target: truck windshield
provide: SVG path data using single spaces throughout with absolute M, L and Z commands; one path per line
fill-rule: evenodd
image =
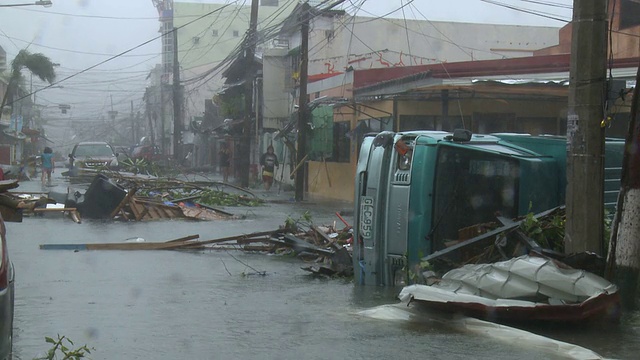
M 457 241 L 473 237 L 479 234 L 468 227 L 476 225 L 496 221 L 496 215 L 512 218 L 517 216 L 518 202 L 519 166 L 517 160 L 496 154 L 466 148 L 450 147 L 443 147 L 438 151 L 434 195 L 434 207 L 431 238 L 433 242 L 434 250 L 440 250 Z

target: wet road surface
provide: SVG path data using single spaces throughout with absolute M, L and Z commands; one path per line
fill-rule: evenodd
M 297 217 L 306 210 L 310 211 L 316 224 L 328 224 L 338 220 L 333 212 L 344 209 L 344 204 L 297 204 L 284 202 L 256 208 L 227 208 L 230 212 L 247 215 L 245 220 L 201 222 L 183 221 L 165 221 L 130 223 L 85 220 L 80 225 L 59 216 L 25 218 L 23 223 L 7 223 L 10 254 L 16 269 L 16 303 L 14 331 L 14 359 L 30 359 L 43 355 L 50 347 L 44 341 L 45 336 L 66 335 L 78 345 L 86 344 L 94 349 L 92 359 L 343 359 L 431 358 L 436 359 L 547 359 L 555 356 L 517 344 L 506 343 L 456 330 L 441 323 L 425 321 L 384 321 L 362 317 L 356 314 L 360 310 L 383 304 L 394 303 L 398 290 L 373 287 L 354 287 L 350 280 L 313 278 L 299 268 L 305 264 L 295 258 L 233 252 L 196 251 L 192 252 L 164 251 L 91 251 L 39 250 L 39 244 L 120 242 L 138 236 L 148 241 L 164 241 L 198 233 L 201 240 L 274 229 L 289 216 Z M 635 358 L 640 349 L 640 315 L 627 313 L 622 325 L 606 332 L 595 330 L 540 329 L 538 333 L 582 345 L 611 358 Z M 26 182 L 18 190 L 26 191 L 39 188 L 39 184 Z M 265 196 L 286 199 L 292 194 L 271 192 Z M 57 177 L 56 184 L 63 188 L 68 185 Z M 256 275 L 253 269 L 266 272 L 266 276 Z

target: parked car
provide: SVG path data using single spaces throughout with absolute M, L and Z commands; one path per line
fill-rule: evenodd
M 0 214 L 0 360 L 11 359 L 12 347 L 12 335 L 14 312 L 14 270 L 13 265 L 10 261 L 8 251 L 6 240 L 6 230 L 4 222 Z
M 114 152 L 116 153 L 119 163 L 131 157 L 130 150 L 131 152 L 131 147 L 127 146 L 123 146 L 121 145 L 119 146 L 113 146 Z
M 135 146 L 131 154 L 131 159 L 144 159 L 148 161 L 156 161 L 162 158 L 161 150 L 158 146 L 148 145 L 143 145 L 139 146 Z
M 119 164 L 117 159 L 118 154 L 114 151 L 113 147 L 106 142 L 81 142 L 75 145 L 69 157 L 69 167 L 78 169 L 95 169 L 103 167 L 117 168 Z

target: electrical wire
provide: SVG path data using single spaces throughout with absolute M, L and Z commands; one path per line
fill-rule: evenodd
M 498 6 L 506 8 L 520 12 L 529 14 L 549 19 L 559 21 L 564 23 L 568 23 L 571 21 L 566 19 L 561 18 L 554 14 L 536 11 L 528 9 L 515 6 L 497 1 L 491 0 L 480 0 L 480 1 Z

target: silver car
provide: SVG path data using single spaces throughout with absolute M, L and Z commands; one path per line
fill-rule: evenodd
M 10 262 L 6 240 L 6 230 L 4 222 L 0 214 L 0 360 L 11 359 L 12 347 L 12 335 L 14 312 L 14 271 L 13 264 Z
M 71 154 L 69 154 L 69 168 L 88 169 L 97 169 L 105 167 L 117 169 L 118 165 L 117 154 L 107 142 L 80 142 L 74 146 Z

